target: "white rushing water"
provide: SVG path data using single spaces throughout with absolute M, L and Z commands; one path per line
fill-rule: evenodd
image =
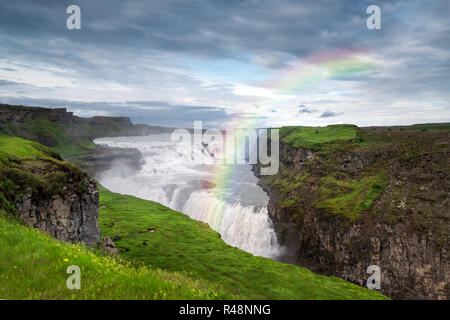
M 250 165 L 236 165 L 231 176 L 225 186 L 219 186 L 212 184 L 213 179 L 218 160 L 207 146 L 201 144 L 193 147 L 187 152 L 179 152 L 184 146 L 180 143 L 171 142 L 169 134 L 158 134 L 142 137 L 120 137 L 95 139 L 95 143 L 112 147 L 127 148 L 136 148 L 142 153 L 143 157 L 142 169 L 135 174 L 127 176 L 120 175 L 123 171 L 120 163 L 114 164 L 112 168 L 101 175 L 99 182 L 111 191 L 135 196 L 145 199 L 155 201 L 188 215 L 194 219 L 208 223 L 210 227 L 218 232 L 226 243 L 256 255 L 272 258 L 276 258 L 281 252 L 267 210 L 268 196 L 257 184 L 257 179 L 251 170 Z M 199 155 L 207 157 L 202 159 Z

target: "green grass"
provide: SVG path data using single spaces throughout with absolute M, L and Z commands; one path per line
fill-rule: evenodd
M 449 172 L 448 153 L 448 140 L 449 122 L 439 124 L 423 124 L 406 127 L 355 128 L 356 136 L 347 131 L 353 128 L 344 125 L 321 128 L 289 127 L 280 129 L 282 142 L 280 148 L 280 171 L 275 175 L 262 178 L 261 182 L 270 192 L 271 197 L 289 218 L 301 228 L 305 213 L 313 213 L 325 216 L 329 214 L 341 218 L 344 227 L 363 218 L 376 217 L 379 221 L 394 225 L 409 220 L 420 233 L 431 228 L 439 237 L 444 238 L 446 233 L 441 226 L 446 223 L 435 223 L 427 229 L 423 227 L 425 223 L 422 213 L 442 222 L 442 216 L 445 194 L 442 172 Z M 320 137 L 323 129 L 324 138 L 337 140 L 315 144 L 311 143 L 315 136 Z M 309 161 L 299 161 L 298 157 L 304 155 L 305 150 L 298 150 L 294 145 L 314 154 Z M 403 202 L 407 204 L 406 210 L 399 210 L 398 205 Z M 412 212 L 422 212 L 413 216 L 413 220 L 408 216 Z M 341 134 L 329 135 L 333 130 L 340 131 Z M 434 187 L 430 189 L 423 187 L 425 183 Z
M 316 204 L 318 208 L 323 208 L 333 214 L 337 214 L 345 216 L 351 221 L 355 221 L 359 219 L 362 212 L 371 209 L 375 201 L 380 195 L 384 188 L 386 182 L 384 176 L 381 174 L 379 175 L 366 176 L 356 180 L 351 179 L 339 180 L 331 176 L 326 176 L 321 179 L 322 184 L 320 188 L 321 198 Z
M 83 246 L 58 241 L 45 234 L 24 225 L 0 212 L 0 299 L 232 299 L 236 296 L 223 292 L 214 284 L 194 280 L 185 273 L 171 272 L 145 266 L 135 266 L 119 258 L 106 255 Z M 71 276 L 65 272 L 70 265 L 78 265 L 81 270 L 81 290 L 69 290 L 66 285 L 67 278 Z
M 12 123 L 0 124 L 0 133 L 7 136 L 16 136 L 25 138 L 40 142 L 55 149 L 64 158 L 76 158 L 84 155 L 95 148 L 95 144 L 87 138 L 78 137 L 76 138 L 72 137 L 60 123 L 51 120 L 46 116 L 38 116 L 26 119 L 23 123 L 13 125 Z M 90 128 L 86 135 L 91 134 L 94 129 L 87 126 L 84 126 Z
M 48 144 L 52 146 L 63 158 L 82 156 L 96 147 L 92 142 L 76 140 L 76 141 L 69 136 L 60 124 L 45 117 L 37 117 L 32 119 L 28 119 L 25 123 L 29 130 L 41 140 L 48 141 Z
M 67 141 L 68 137 L 61 125 L 53 121 L 46 117 L 39 116 L 35 118 L 30 118 L 24 121 L 25 123 L 30 130 L 35 134 L 42 137 L 45 137 L 54 139 L 56 144 L 60 144 Z
M 351 140 L 356 138 L 358 127 L 354 125 L 341 124 L 343 125 L 331 125 L 324 127 L 307 127 L 303 126 L 289 127 L 284 127 L 280 128 L 280 135 L 282 142 L 291 144 L 295 147 L 301 147 L 313 149 L 320 149 L 324 144 L 339 140 Z
M 302 184 L 310 175 L 310 173 L 305 173 L 295 172 L 294 170 L 286 168 L 282 163 L 279 170 L 279 174 L 277 175 L 266 176 L 264 179 L 265 182 L 269 184 L 274 188 L 282 195 L 288 195 L 292 191 L 294 191 L 299 188 Z
M 41 158 L 60 158 L 58 154 L 50 148 L 44 146 L 38 143 L 20 138 L 14 137 L 0 136 L 0 161 L 5 161 L 9 158 L 20 158 L 24 159 Z
M 339 278 L 317 275 L 302 267 L 279 263 L 267 258 L 257 257 L 224 243 L 217 232 L 210 229 L 206 224 L 191 219 L 187 216 L 156 203 L 128 196 L 111 193 L 100 186 L 100 197 L 101 205 L 99 222 L 104 234 L 113 238 L 117 235 L 121 239 L 116 241 L 116 246 L 120 249 L 122 257 L 140 264 L 162 268 L 171 271 L 187 271 L 196 279 L 217 283 L 229 294 L 235 294 L 242 299 L 381 299 L 386 298 L 379 293 L 354 285 Z

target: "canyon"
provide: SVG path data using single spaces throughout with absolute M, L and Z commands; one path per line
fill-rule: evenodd
M 267 212 L 279 246 L 283 248 L 282 254 L 277 260 L 305 267 L 321 274 L 339 277 L 362 286 L 366 286 L 367 266 L 376 265 L 381 269 L 381 293 L 396 299 L 448 299 L 449 197 L 449 135 L 448 124 L 360 128 L 350 125 L 339 125 L 324 127 L 280 127 L 280 168 L 277 174 L 270 176 L 261 176 L 261 163 L 252 167 L 258 183 L 269 196 Z M 94 117 L 88 119 L 77 117 L 63 109 L 48 109 L 0 105 L 0 130 L 3 135 L 20 137 L 36 141 L 56 149 L 66 159 L 76 164 L 99 180 L 104 170 L 122 168 L 116 175 L 122 179 L 135 175 L 151 159 L 136 148 L 123 145 L 119 148 L 92 143 L 94 139 L 102 137 L 128 137 L 170 133 L 172 129 L 132 124 L 129 118 Z M 46 149 L 45 156 L 50 158 L 29 163 L 21 161 L 14 165 L 44 178 L 47 172 L 65 172 L 48 186 L 43 185 L 31 193 L 26 183 L 20 185 L 20 196 L 9 197 L 24 221 L 63 240 L 97 244 L 101 238 L 96 219 L 98 212 L 98 194 L 93 180 L 70 164 L 62 165 L 60 156 Z M 213 183 L 209 183 L 203 193 L 215 187 Z M 61 179 L 67 183 L 57 183 Z

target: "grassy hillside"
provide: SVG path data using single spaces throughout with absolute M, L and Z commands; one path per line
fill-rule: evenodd
M 101 205 L 99 223 L 104 234 L 116 239 L 116 246 L 121 250 L 121 256 L 140 264 L 162 268 L 172 271 L 186 271 L 195 279 L 205 280 L 219 284 L 227 294 L 236 294 L 239 299 L 384 299 L 381 294 L 355 285 L 338 278 L 321 276 L 313 273 L 307 269 L 292 265 L 277 263 L 270 259 L 255 256 L 223 243 L 218 233 L 209 228 L 207 224 L 193 220 L 187 216 L 156 203 L 132 197 L 111 193 L 100 186 L 100 197 Z
M 61 160 L 61 157 L 53 150 L 38 143 L 31 141 L 15 137 L 0 136 L 0 160 L 4 161 L 4 160 L 8 159 L 17 158 L 29 159 L 36 158 L 45 158 L 47 159 L 52 158 Z
M 49 113 L 37 112 L 36 114 L 32 114 L 16 122 L 10 121 L 3 123 L 0 120 L 0 134 L 11 136 L 17 136 L 39 142 L 45 145 L 50 146 L 60 153 L 64 157 L 84 155 L 95 147 L 90 138 L 90 131 L 84 132 L 84 136 L 74 137 L 66 130 L 68 129 L 62 122 L 51 120 Z M 14 112 L 14 107 L 10 106 L 0 105 L 0 107 L 11 112 Z
M 326 127 L 307 127 L 303 126 L 287 127 L 282 127 L 280 130 L 280 136 L 283 142 L 291 144 L 295 147 L 302 147 L 314 149 L 320 149 L 324 144 L 340 140 L 351 140 L 356 138 L 358 127 L 354 125 L 331 125 Z
M 143 266 L 136 267 L 121 259 L 105 255 L 80 245 L 74 245 L 58 241 L 9 217 L 0 212 L 0 299 L 220 299 L 232 299 L 236 297 L 221 290 L 217 287 L 209 283 L 192 280 L 187 274 L 164 271 L 160 269 Z M 67 278 L 71 276 L 65 272 L 70 265 L 78 265 L 81 270 L 81 290 L 69 290 L 66 285 Z

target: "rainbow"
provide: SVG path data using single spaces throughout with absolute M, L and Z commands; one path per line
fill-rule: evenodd
M 351 48 L 352 49 L 340 49 L 323 52 L 310 56 L 305 59 L 299 59 L 291 63 L 289 68 L 282 72 L 272 79 L 258 84 L 260 86 L 268 89 L 277 94 L 298 94 L 311 85 L 325 80 L 344 79 L 353 76 L 364 75 L 368 75 L 376 69 L 376 65 L 373 61 L 368 53 L 364 50 Z M 233 170 L 234 166 L 230 165 L 218 164 L 214 169 L 213 182 L 219 190 L 228 189 L 230 178 L 233 174 Z M 258 128 L 262 125 L 261 120 L 263 116 L 269 114 L 269 110 L 260 110 L 261 114 L 261 118 L 236 117 L 230 121 L 234 128 Z M 219 196 L 223 201 L 227 201 L 225 193 L 220 192 Z M 262 101 L 261 105 L 268 105 Z
M 311 84 L 326 80 L 343 78 L 357 75 L 368 74 L 374 70 L 375 66 L 365 51 L 356 49 L 340 49 L 315 55 L 303 60 L 297 60 L 292 63 L 290 68 L 282 73 L 275 79 L 263 84 L 263 86 L 273 89 L 279 93 L 289 94 L 290 93 L 297 93 Z

